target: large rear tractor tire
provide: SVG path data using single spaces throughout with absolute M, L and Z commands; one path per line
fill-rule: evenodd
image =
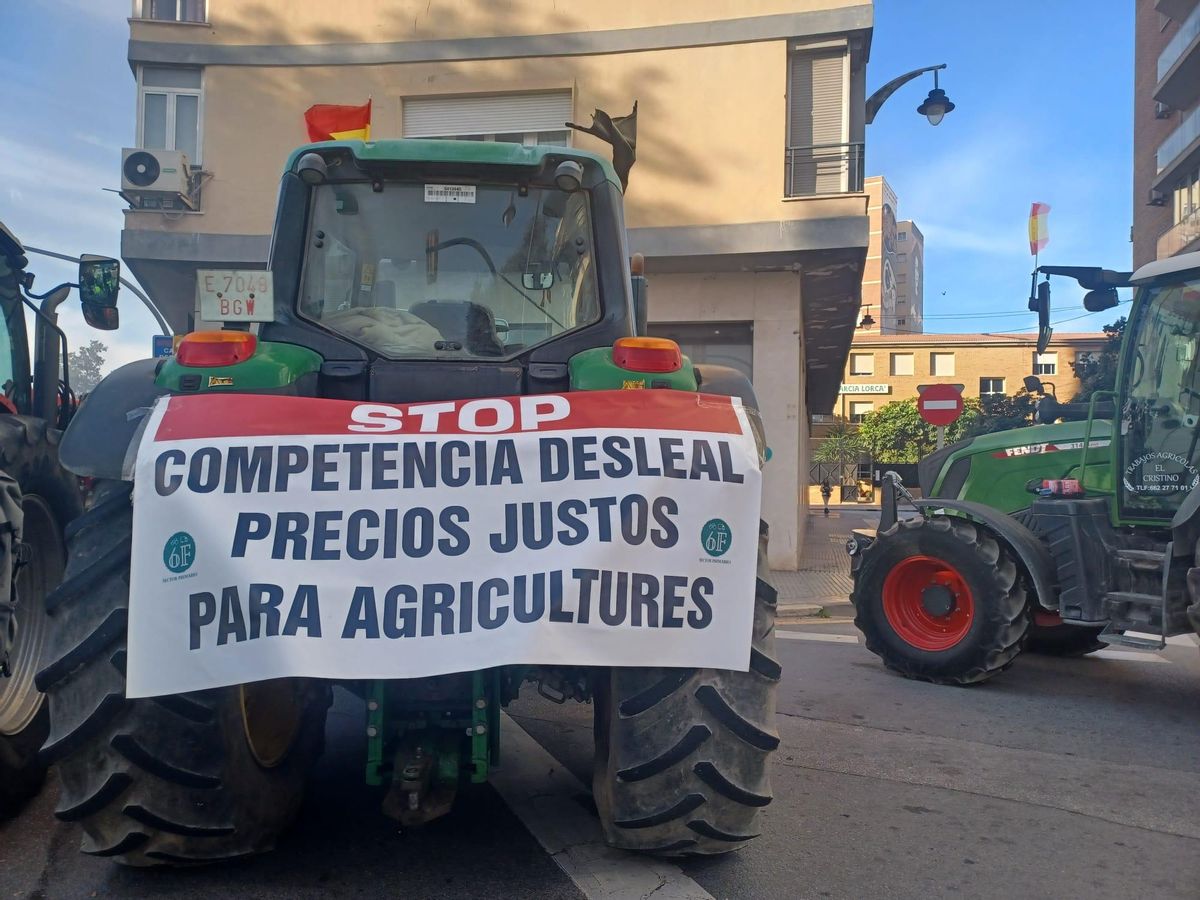
M 722 854 L 739 848 L 758 835 L 760 810 L 772 800 L 768 769 L 769 755 L 780 744 L 775 725 L 776 696 L 781 670 L 774 653 L 775 590 L 766 579 L 766 524 L 760 530 L 750 671 L 745 672 L 672 668 L 615 668 L 605 672 L 595 696 L 595 756 L 593 791 L 607 843 L 615 847 L 670 856 Z
M 299 810 L 306 775 L 320 752 L 329 693 L 327 685 L 310 680 L 288 679 L 134 701 L 125 697 L 126 630 L 132 522 L 131 483 L 102 481 L 97 487 L 93 507 L 68 528 L 69 556 L 65 582 L 46 601 L 54 625 L 37 683 L 49 696 L 51 729 L 43 755 L 57 763 L 62 785 L 58 818 L 79 823 L 85 834 L 82 851 L 132 865 L 191 864 L 240 857 L 269 850 Z
M 58 464 L 58 432 L 47 428 L 42 420 L 0 414 L 0 558 L 0 603 L 12 603 L 11 610 L 0 617 L 13 636 L 8 659 L 9 675 L 0 677 L 0 816 L 12 815 L 39 790 L 47 770 L 38 752 L 50 728 L 45 699 L 35 686 L 35 676 L 51 625 L 45 613 L 45 596 L 61 579 L 66 562 L 63 526 L 79 515 L 83 505 L 78 480 Z M 19 537 L 16 531 L 17 518 L 22 523 Z
M 887 667 L 909 678 L 947 684 L 967 685 L 983 682 L 1008 668 L 1021 650 L 1028 623 L 1025 591 L 1017 566 L 1006 549 L 988 532 L 962 518 L 931 516 L 900 521 L 884 532 L 865 550 L 854 574 L 855 625 L 863 634 L 867 648 L 881 658 Z

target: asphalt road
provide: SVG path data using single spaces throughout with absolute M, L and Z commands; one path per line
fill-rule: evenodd
M 1163 653 L 1068 660 L 1024 656 L 1009 673 L 984 686 L 959 690 L 907 681 L 887 673 L 857 641 L 851 625 L 815 623 L 788 627 L 778 649 L 784 668 L 778 724 L 783 740 L 774 771 L 775 802 L 766 809 L 763 836 L 736 856 L 682 861 L 684 895 L 728 898 L 1043 898 L 1190 898 L 1200 897 L 1200 651 L 1194 643 L 1170 645 Z M 307 897 L 576 898 L 585 895 L 517 816 L 537 831 L 545 823 L 529 812 L 552 778 L 567 784 L 566 804 L 585 822 L 590 815 L 586 790 L 568 785 L 591 778 L 591 707 L 548 703 L 531 691 L 509 710 L 539 756 L 505 784 L 466 791 L 449 818 L 403 833 L 377 811 L 379 796 L 362 784 L 364 717 L 359 702 L 341 691 L 329 724 L 328 750 L 314 777 L 300 820 L 274 854 L 235 865 L 191 870 L 130 870 L 77 853 L 77 830 L 51 816 L 58 790 L 54 780 L 20 816 L 0 826 L 0 898 L 184 897 L 297 898 Z

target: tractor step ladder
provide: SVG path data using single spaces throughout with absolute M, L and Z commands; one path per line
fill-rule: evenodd
M 1158 595 L 1132 592 L 1108 592 L 1105 596 L 1110 601 L 1143 608 L 1157 606 L 1159 617 L 1159 635 L 1155 638 L 1133 636 L 1114 630 L 1111 621 L 1097 637 L 1102 643 L 1145 651 L 1161 651 L 1166 645 L 1165 633 L 1166 625 L 1166 603 L 1172 548 L 1169 542 L 1165 551 L 1129 549 L 1118 549 L 1115 554 L 1117 558 L 1126 560 L 1135 568 L 1143 570 L 1157 568 L 1160 573 L 1160 589 Z

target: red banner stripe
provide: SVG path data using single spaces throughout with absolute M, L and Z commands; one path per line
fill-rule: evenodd
M 654 430 L 739 434 L 742 429 L 731 398 L 669 390 L 605 391 L 404 404 L 396 404 L 245 394 L 172 396 L 153 439 L 163 441 L 214 438 L 320 434 L 355 436 L 440 434 L 473 435 L 560 431 L 580 429 Z

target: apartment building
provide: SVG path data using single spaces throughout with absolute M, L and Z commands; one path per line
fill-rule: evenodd
M 1036 352 L 1036 335 L 937 334 L 899 335 L 859 334 L 853 342 L 840 391 L 837 415 L 854 422 L 888 403 L 918 397 L 918 385 L 938 383 L 962 384 L 964 397 L 1008 397 L 1022 389 L 1024 377 L 1032 373 L 1054 385 L 1058 396 L 1065 402 L 1078 391 L 1078 380 L 1070 363 L 1102 350 L 1107 339 L 1103 333 L 1057 333 L 1044 353 Z
M 740 366 L 756 383 L 773 455 L 765 471 L 764 516 L 772 526 L 772 565 L 795 568 L 804 524 L 809 413 L 831 413 L 857 318 L 869 230 L 863 180 L 865 70 L 872 34 L 872 4 L 863 0 L 658 0 L 553 6 L 528 0 L 498 4 L 472 0 L 372 0 L 340 5 L 304 0 L 272 5 L 231 0 L 133 0 L 128 56 L 137 92 L 137 145 L 155 154 L 185 154 L 190 168 L 181 197 L 150 197 L 127 211 L 121 255 L 178 330 L 190 327 L 197 268 L 265 266 L 278 178 L 289 150 L 306 141 L 303 114 L 312 103 L 373 104 L 372 138 L 447 137 L 580 146 L 606 154 L 607 146 L 565 128 L 565 121 L 586 122 L 593 108 L 624 115 L 639 101 L 637 156 L 626 200 L 631 249 L 646 255 L 653 332 L 676 336 L 694 358 Z
M 1134 123 L 1134 190 L 1133 267 L 1200 248 L 1200 0 L 1135 0 Z
M 868 211 L 870 233 L 862 286 L 862 333 L 891 334 L 910 334 L 923 332 L 923 235 L 912 220 L 897 220 L 899 202 L 894 190 L 882 175 L 865 178 L 864 188 L 868 196 Z

